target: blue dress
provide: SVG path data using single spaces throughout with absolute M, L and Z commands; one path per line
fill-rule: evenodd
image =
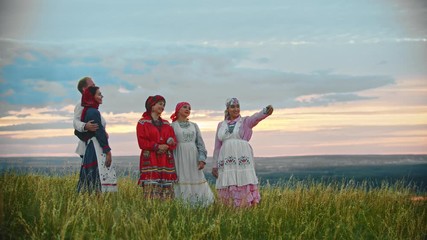
M 79 181 L 77 187 L 77 192 L 86 192 L 93 193 L 91 192 L 117 191 L 117 180 L 113 164 L 108 168 L 105 167 L 105 154 L 109 152 L 112 149 L 109 147 L 107 135 L 105 129 L 106 124 L 97 108 L 88 108 L 85 116 L 84 123 L 93 120 L 93 122 L 98 124 L 99 128 L 94 132 L 86 132 L 84 137 L 86 144 L 86 150 L 82 160 Z

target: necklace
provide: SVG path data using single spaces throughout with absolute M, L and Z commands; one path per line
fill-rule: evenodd
M 236 125 L 236 122 L 231 122 L 233 123 L 227 123 L 228 129 L 227 129 L 229 134 L 233 133 L 234 129 Z
M 190 125 L 191 124 L 187 121 L 182 122 L 178 121 L 178 123 L 180 126 L 180 127 L 184 128 L 188 128 Z

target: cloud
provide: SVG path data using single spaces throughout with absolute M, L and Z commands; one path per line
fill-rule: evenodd
M 347 102 L 365 100 L 369 100 L 374 98 L 372 97 L 368 97 L 360 96 L 355 94 L 351 94 L 341 93 L 337 94 L 333 93 L 333 94 L 311 95 L 298 97 L 295 102 L 295 105 L 302 106 L 325 106 L 338 102 Z
M 120 86 L 118 90 L 119 93 L 130 93 L 130 90 L 127 89 L 121 86 Z
M 317 154 L 326 153 L 333 154 L 348 153 L 377 153 L 383 151 L 391 152 L 422 153 L 422 148 L 426 143 L 425 133 L 427 129 L 425 120 L 427 111 L 425 106 L 412 107 L 390 104 L 383 106 L 359 104 L 355 102 L 343 103 L 336 102 L 326 107 L 305 107 L 282 109 L 276 108 L 274 114 L 257 126 L 255 136 L 251 141 L 256 151 L 257 156 L 271 156 L 303 154 Z M 39 154 L 44 151 L 48 154 L 63 154 L 72 155 L 75 148 L 76 138 L 72 135 L 73 131 L 71 122 L 73 106 L 69 105 L 62 108 L 28 108 L 17 111 L 8 111 L 8 117 L 0 118 L 0 123 L 8 123 L 0 128 L 0 146 L 2 154 L 15 154 L 26 145 L 34 146 L 29 151 Z M 142 115 L 138 112 L 120 113 L 106 112 L 100 109 L 107 121 L 107 130 L 110 134 L 111 142 L 115 154 L 126 155 L 138 155 L 138 148 L 135 138 L 135 127 L 137 119 Z M 202 131 L 208 149 L 213 149 L 213 142 L 216 124 L 223 119 L 223 111 L 206 111 L 194 109 L 191 116 L 191 120 L 197 122 Z M 300 101 L 316 101 L 323 98 L 333 98 L 337 96 L 321 95 L 299 97 Z M 242 109 L 241 115 L 251 115 L 254 111 Z M 167 119 L 172 112 L 167 110 L 162 116 Z
M 402 25 L 402 28 L 408 35 L 416 37 L 422 37 L 425 39 L 427 35 L 427 30 L 425 26 L 427 25 L 427 2 L 423 0 L 413 0 L 409 1 L 399 0 L 392 0 L 390 6 L 392 6 L 394 11 L 392 11 L 394 17 L 397 24 Z
M 6 137 L 14 139 L 36 139 L 47 138 L 62 137 L 66 137 L 72 135 L 72 129 L 35 129 L 37 130 L 16 131 L 1 131 L 0 134 L 1 137 L 4 138 Z
M 275 105 L 275 114 L 267 123 L 256 127 L 264 132 L 273 129 L 281 133 L 274 137 L 278 143 L 288 134 L 295 134 L 295 139 L 323 141 L 328 134 L 340 134 L 352 133 L 352 127 L 361 132 L 367 123 L 373 124 L 369 131 L 381 126 L 393 128 L 407 122 L 415 126 L 425 125 L 425 85 L 408 86 L 410 91 L 402 87 L 401 83 L 413 79 L 424 83 L 426 74 L 426 2 L 419 0 L 401 0 L 365 2 L 361 1 L 332 1 L 319 3 L 303 1 L 275 1 L 259 2 L 238 0 L 225 5 L 222 1 L 211 2 L 173 1 L 147 3 L 142 1 L 108 2 L 80 0 L 76 2 L 36 1 L 31 3 L 1 2 L 0 13 L 0 132 L 3 149 L 24 149 L 23 145 L 9 145 L 20 141 L 11 137 L 20 137 L 23 144 L 32 145 L 42 148 L 50 141 L 66 144 L 75 137 L 65 135 L 70 129 L 74 106 L 82 98 L 76 89 L 77 81 L 84 76 L 92 76 L 105 97 L 100 109 L 107 121 L 112 136 L 129 137 L 121 146 L 134 143 L 134 124 L 145 109 L 144 102 L 149 95 L 160 94 L 165 96 L 167 101 L 164 117 L 168 118 L 178 101 L 190 101 L 193 108 L 192 120 L 197 121 L 202 129 L 212 136 L 217 122 L 223 118 L 224 102 L 229 96 L 239 97 L 243 114 L 250 114 L 269 104 Z M 353 148 L 350 134 L 346 145 L 340 150 Z M 293 143 L 293 139 L 283 144 L 274 144 L 285 149 Z M 271 150 L 263 137 L 260 144 L 265 149 Z M 383 109 L 383 105 L 396 106 L 396 110 Z M 306 147 L 303 140 L 295 149 Z M 369 147 L 370 139 L 361 141 Z M 321 146 L 312 148 L 321 153 Z M 33 139 L 24 139 L 29 133 Z M 415 105 L 422 109 L 411 109 Z M 298 132 L 311 134 L 302 136 Z
M 250 109 L 258 109 L 273 102 L 279 107 L 291 107 L 306 106 L 307 102 L 298 101 L 297 98 L 309 95 L 324 95 L 311 103 L 313 106 L 326 105 L 335 102 L 366 100 L 368 98 L 358 96 L 358 92 L 392 84 L 396 81 L 389 76 L 373 75 L 351 75 L 339 74 L 329 71 L 319 71 L 308 73 L 289 72 L 258 67 L 241 66 L 241 63 L 250 59 L 250 51 L 243 49 L 224 49 L 191 45 L 160 45 L 152 46 L 147 44 L 135 49 L 116 48 L 112 47 L 95 57 L 88 55 L 77 56 L 68 48 L 68 53 L 60 52 L 56 53 L 46 45 L 38 51 L 36 46 L 30 50 L 21 51 L 10 64 L 4 65 L 1 72 L 3 80 L 2 89 L 7 89 L 1 96 L 2 100 L 14 104 L 41 106 L 52 105 L 65 106 L 73 102 L 77 102 L 80 97 L 78 92 L 74 91 L 77 80 L 84 76 L 91 75 L 105 96 L 103 110 L 107 112 L 122 113 L 144 111 L 144 102 L 149 95 L 160 94 L 165 96 L 168 104 L 172 109 L 175 103 L 183 100 L 191 102 L 196 109 L 210 110 L 222 110 L 224 99 L 233 96 L 240 98 L 244 107 Z M 120 51 L 120 58 L 112 56 Z M 260 62 L 255 58 L 254 63 Z
M 0 127 L 12 126 L 16 125 L 27 124 L 34 124 L 49 123 L 65 121 L 70 121 L 72 118 L 72 112 L 64 112 L 59 109 L 54 108 L 50 107 L 36 108 L 28 108 L 24 107 L 17 111 L 13 110 L 7 111 L 7 113 L 3 113 L 7 116 L 0 117 Z
M 40 1 L 23 2 L 17 1 L 0 1 L 0 36 L 5 37 L 11 38 L 22 37 L 33 27 L 34 21 L 37 17 L 40 12 L 39 9 Z
M 12 96 L 15 92 L 13 89 L 7 89 L 6 91 L 1 93 L 0 96 L 0 97 L 4 97 L 2 98 Z
M 22 81 L 24 86 L 29 86 L 32 90 L 40 92 L 49 96 L 59 97 L 63 97 L 67 96 L 67 90 L 64 85 L 57 82 L 51 82 L 44 80 L 30 79 L 26 79 Z

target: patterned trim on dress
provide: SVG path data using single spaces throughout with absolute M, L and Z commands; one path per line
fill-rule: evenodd
M 251 164 L 250 159 L 249 157 L 245 156 L 241 156 L 241 158 L 240 156 L 238 160 L 239 164 L 238 162 L 239 166 L 251 165 L 249 164 Z
M 218 163 L 218 168 L 221 169 L 225 167 L 223 166 L 235 165 L 237 164 L 236 157 L 232 156 L 228 156 L 230 157 L 227 157 L 223 159 L 221 159 Z
M 227 130 L 226 135 L 227 133 L 229 134 L 233 133 L 234 130 L 237 123 L 238 122 L 234 122 L 230 123 L 227 123 Z
M 155 180 L 152 179 L 148 180 L 143 180 L 141 181 L 144 187 L 145 186 L 149 186 L 147 185 L 154 186 L 165 187 L 169 187 L 173 185 L 176 181 L 174 180 L 166 181 L 168 180 L 153 179 Z
M 224 160 L 220 160 L 217 165 L 218 165 L 219 170 L 220 169 L 223 169 L 224 167 Z
M 150 160 L 150 151 L 148 150 L 143 150 L 143 158 L 146 160 Z M 157 144 L 154 144 L 153 148 L 157 147 L 155 145 Z
M 154 125 L 152 121 L 153 120 L 144 119 L 140 119 L 138 122 L 139 124 L 144 125 L 144 123 L 150 123 Z M 167 124 L 170 125 L 170 123 L 166 120 L 162 119 L 163 124 Z
M 236 157 L 232 156 L 230 156 L 224 159 L 224 164 L 227 165 L 236 165 L 237 161 L 236 163 Z
M 98 162 L 97 161 L 93 161 L 93 162 L 86 164 L 82 164 L 82 167 L 86 169 L 89 168 L 93 167 L 98 165 Z
M 203 184 L 207 182 L 207 180 L 205 180 L 203 181 L 194 183 L 188 182 L 178 182 L 177 185 L 199 185 Z
M 175 168 L 166 168 L 150 167 L 146 167 L 148 168 L 143 167 L 140 171 L 140 173 L 158 172 L 171 173 L 175 173 Z
M 195 134 L 196 133 L 192 131 L 188 132 L 190 131 L 182 131 L 183 137 L 183 141 L 186 142 L 192 142 L 192 140 Z
M 179 126 L 182 128 L 186 129 L 190 127 L 190 122 L 186 121 L 184 122 L 180 122 L 178 121 Z
M 138 122 L 139 124 L 144 125 L 144 123 L 151 123 L 151 120 L 146 120 L 140 119 Z

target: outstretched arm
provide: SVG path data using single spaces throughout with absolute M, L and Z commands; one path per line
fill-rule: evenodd
M 247 117 L 247 118 L 244 124 L 246 125 L 243 127 L 251 128 L 255 127 L 258 123 L 269 116 L 273 113 L 273 107 L 270 105 L 267 106 L 260 111 L 256 113 L 251 116 Z
M 271 115 L 273 111 L 272 105 L 268 105 L 267 107 L 256 113 L 251 116 L 247 117 L 244 117 L 243 120 L 242 126 L 239 131 L 240 137 L 248 142 L 251 138 L 252 134 L 252 128 L 256 126 L 259 122 Z

